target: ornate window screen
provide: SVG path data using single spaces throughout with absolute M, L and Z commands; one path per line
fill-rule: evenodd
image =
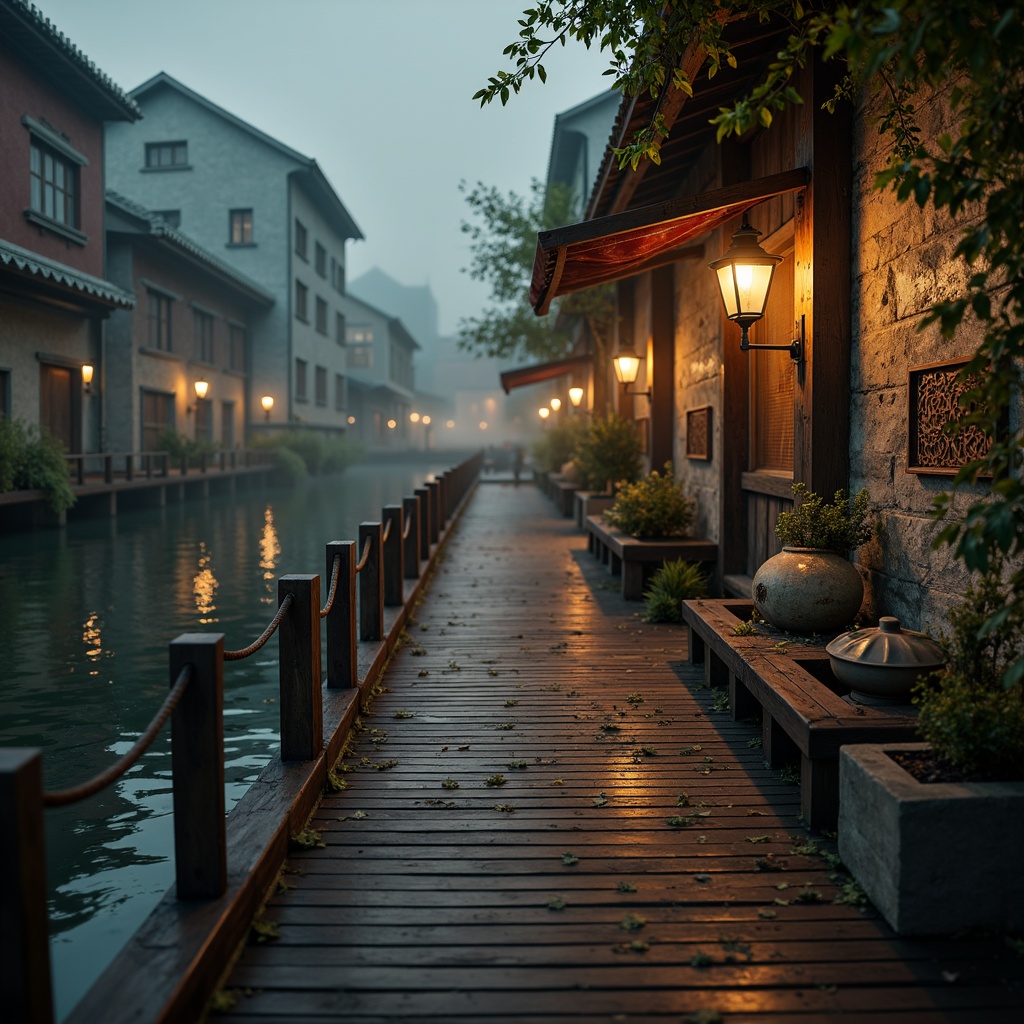
M 954 433 L 947 431 L 946 426 L 961 419 L 966 413 L 959 400 L 973 385 L 972 379 L 959 379 L 959 373 L 966 363 L 960 362 L 929 364 L 910 368 L 908 392 L 908 451 L 907 472 L 920 474 L 953 475 L 967 462 L 986 456 L 992 441 L 980 428 L 972 425 Z

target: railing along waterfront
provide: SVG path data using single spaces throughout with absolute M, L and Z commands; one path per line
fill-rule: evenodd
M 373 679 L 397 641 L 408 608 L 433 561 L 431 547 L 473 489 L 483 464 L 480 452 L 396 504 L 383 507 L 381 521 L 360 523 L 358 540 L 326 543 L 327 598 L 321 607 L 319 574 L 291 574 L 278 578 L 278 609 L 263 633 L 246 648 L 225 651 L 223 634 L 183 633 L 169 644 L 170 692 L 155 717 L 131 749 L 114 764 L 82 785 L 50 793 L 42 789 L 42 752 L 36 748 L 0 748 L 0 870 L 5 881 L 0 901 L 0 1005 L 9 1024 L 51 1024 L 53 1016 L 49 950 L 43 810 L 84 800 L 116 782 L 140 759 L 170 719 L 175 880 L 172 898 L 187 918 L 193 901 L 220 904 L 213 914 L 198 913 L 205 933 L 192 935 L 195 951 L 185 950 L 177 961 L 203 975 L 199 981 L 178 977 L 136 977 L 138 970 L 100 995 L 105 1019 L 195 1020 L 206 998 L 205 982 L 220 975 L 246 930 L 239 917 L 254 908 L 245 880 L 232 883 L 236 915 L 225 913 L 229 885 L 228 817 L 225 812 L 224 737 L 224 663 L 243 660 L 262 648 L 276 632 L 279 640 L 280 750 L 254 785 L 287 763 L 325 761 L 323 690 L 351 694 L 331 739 L 337 749 L 358 705 L 358 695 Z M 117 996 L 141 984 L 148 997 L 147 1017 L 139 1017 L 139 1006 L 117 1007 Z M 381 643 L 362 680 L 359 674 L 359 642 Z M 271 852 L 269 843 L 257 856 L 262 880 L 272 878 L 281 865 L 264 864 Z M 327 666 L 321 670 L 321 622 L 326 634 Z M 385 627 L 385 607 L 400 608 L 388 631 Z M 297 796 L 292 806 L 307 814 L 313 805 Z M 308 791 L 312 769 L 295 788 Z M 407 598 L 403 580 L 418 580 Z M 290 815 L 272 827 L 280 833 Z
M 270 465 L 274 460 L 274 451 L 265 449 L 224 449 L 191 456 L 184 454 L 176 458 L 166 451 L 81 453 L 65 454 L 71 480 L 82 487 L 93 479 L 100 479 L 108 485 L 119 479 L 130 483 L 137 479 L 169 478 L 174 470 L 186 476 L 192 468 L 203 474 L 213 469 L 223 472 Z

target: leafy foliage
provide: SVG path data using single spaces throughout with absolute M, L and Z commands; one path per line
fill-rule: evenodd
M 1007 585 L 994 575 L 984 575 L 966 591 L 964 600 L 949 613 L 951 633 L 943 642 L 948 665 L 915 687 L 915 702 L 920 706 L 919 731 L 940 758 L 975 779 L 1024 780 L 1024 687 L 1003 685 L 1008 667 L 1024 656 L 1024 613 L 1011 602 Z
M 793 509 L 779 514 L 775 530 L 778 537 L 784 546 L 828 549 L 844 556 L 870 539 L 874 523 L 869 518 L 870 504 L 867 490 L 863 489 L 851 498 L 842 490 L 837 490 L 831 503 L 806 489 L 804 483 L 795 483 L 792 488 L 797 503 Z
M 566 417 L 562 422 L 546 428 L 533 444 L 532 453 L 535 464 L 541 472 L 558 472 L 565 463 L 571 460 L 578 444 L 586 431 L 587 425 L 581 416 Z
M 627 534 L 640 539 L 681 536 L 686 534 L 693 522 L 696 510 L 696 502 L 686 495 L 681 485 L 675 483 L 671 461 L 665 465 L 663 474 L 655 471 L 635 482 L 623 484 L 618 491 L 615 504 L 603 514 L 608 523 Z
M 641 463 L 641 442 L 634 421 L 613 413 L 606 417 L 594 419 L 576 445 L 574 456 L 577 468 L 588 488 L 615 491 L 619 483 L 635 481 L 639 474 Z
M 713 120 L 719 141 L 772 124 L 775 113 L 803 100 L 793 86 L 794 74 L 813 58 L 841 62 L 846 75 L 825 108 L 869 96 L 878 110 L 877 126 L 888 147 L 888 165 L 876 176 L 875 186 L 923 209 L 929 206 L 953 218 L 962 233 L 955 253 L 967 272 L 961 294 L 936 301 L 918 326 L 937 326 L 944 338 L 953 338 L 964 325 L 976 329 L 981 340 L 963 373 L 976 382 L 963 400 L 964 418 L 952 430 L 974 424 L 993 439 L 988 453 L 962 468 L 953 489 L 990 475 L 991 489 L 971 502 L 964 516 L 950 520 L 951 495 L 937 497 L 934 515 L 945 523 L 936 543 L 950 545 L 968 569 L 989 574 L 1005 555 L 1018 560 L 1009 575 L 1010 603 L 1020 613 L 1024 605 L 1024 422 L 999 432 L 1020 390 L 1024 368 L 1024 125 L 1024 20 L 1020 5 L 991 0 L 877 0 L 836 4 L 823 0 L 685 0 L 668 6 L 657 0 L 590 2 L 583 0 L 540 0 L 520 18 L 517 39 L 503 50 L 513 69 L 499 72 L 475 95 L 481 102 L 506 101 L 532 79 L 546 80 L 543 62 L 552 49 L 569 41 L 599 46 L 609 54 L 608 74 L 623 94 L 661 96 L 667 89 L 692 94 L 696 76 L 681 68 L 684 53 L 704 54 L 700 72 L 711 78 L 739 64 L 727 38 L 729 24 L 746 19 L 788 24 L 790 34 L 772 62 L 758 69 L 750 92 L 735 95 Z M 659 160 L 666 127 L 655 117 L 617 152 L 621 165 Z M 938 106 L 953 129 L 932 139 L 922 130 L 922 119 Z M 1006 668 L 1009 683 L 1024 682 L 1024 655 Z
M 645 595 L 645 622 L 682 622 L 681 601 L 708 596 L 708 576 L 700 567 L 681 558 L 665 562 L 654 574 Z
M 67 465 L 62 444 L 46 430 L 20 421 L 0 418 L 0 491 L 23 490 L 43 490 L 51 507 L 58 514 L 73 506 L 76 500 L 70 485 Z

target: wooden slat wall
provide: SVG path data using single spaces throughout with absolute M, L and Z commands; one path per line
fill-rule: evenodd
M 227 1019 L 237 1024 L 314 1021 L 628 1022 L 723 1020 L 728 1024 L 1019 1022 L 1021 962 L 999 937 L 955 942 L 897 940 L 871 910 L 837 903 L 845 877 L 812 845 L 798 818 L 799 789 L 782 773 L 764 768 L 757 724 L 734 721 L 687 661 L 682 626 L 644 624 L 634 605 L 623 602 L 579 535 L 536 490 L 482 485 L 452 539 L 430 590 L 344 763 L 347 790 L 327 795 L 310 825 L 322 834 L 323 847 L 296 851 L 265 913 L 281 937 L 246 948 L 225 986 L 239 1001 Z

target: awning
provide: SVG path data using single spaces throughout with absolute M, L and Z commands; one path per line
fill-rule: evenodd
M 501 377 L 501 385 L 507 395 L 513 388 L 537 383 L 578 371 L 588 370 L 592 364 L 592 357 L 588 355 L 570 357 L 502 372 Z
M 539 233 L 530 292 L 530 303 L 538 315 L 546 314 L 552 298 L 639 273 L 665 262 L 668 256 L 694 238 L 717 227 L 766 199 L 806 187 L 810 177 L 807 168 L 799 168 L 732 186 Z

